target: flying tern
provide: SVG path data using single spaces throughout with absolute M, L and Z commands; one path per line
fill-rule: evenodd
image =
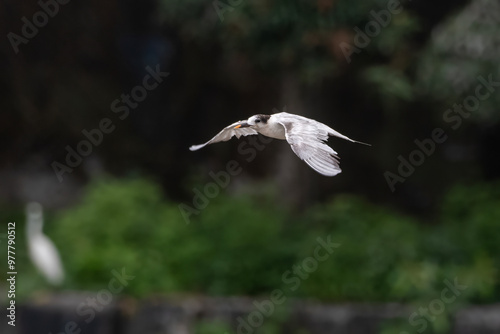
M 354 140 L 334 130 L 326 125 L 315 120 L 298 115 L 283 112 L 269 115 L 259 114 L 251 116 L 248 120 L 236 122 L 226 127 L 209 141 L 203 144 L 190 146 L 190 150 L 193 151 L 200 149 L 209 144 L 223 141 L 227 141 L 235 135 L 238 139 L 242 136 L 255 135 L 259 133 L 268 137 L 283 140 L 287 140 L 295 154 L 317 172 L 326 176 L 335 176 L 341 172 L 339 165 L 339 158 L 336 151 L 324 143 L 331 136 L 335 136 L 352 142 L 371 146 L 365 143 Z

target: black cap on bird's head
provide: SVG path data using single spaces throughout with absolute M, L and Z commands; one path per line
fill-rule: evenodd
M 267 124 L 267 122 L 271 116 L 270 115 L 258 114 L 250 117 L 247 121 L 237 125 L 235 128 L 240 128 L 252 126 L 256 126 L 264 124 Z

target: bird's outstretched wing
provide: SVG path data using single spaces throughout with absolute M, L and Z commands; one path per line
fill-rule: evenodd
M 240 138 L 241 136 L 256 135 L 259 133 L 250 127 L 246 127 L 234 128 L 238 125 L 245 123 L 247 121 L 238 121 L 226 127 L 210 140 L 203 144 L 198 145 L 194 145 L 189 148 L 192 151 L 198 150 L 209 144 L 223 141 L 227 141 L 234 136 Z
M 341 172 L 339 165 L 339 158 L 336 152 L 323 142 L 328 140 L 328 135 L 336 135 L 340 133 L 317 121 L 300 116 L 286 113 L 281 113 L 276 115 L 277 121 L 284 126 L 286 138 L 291 147 L 294 152 L 300 159 L 305 161 L 309 166 L 319 173 L 326 176 L 335 176 Z M 351 139 L 340 134 L 341 138 Z

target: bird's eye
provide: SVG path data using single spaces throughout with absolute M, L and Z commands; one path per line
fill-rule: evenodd
M 256 119 L 255 122 L 255 123 L 259 123 L 260 121 L 260 119 Z

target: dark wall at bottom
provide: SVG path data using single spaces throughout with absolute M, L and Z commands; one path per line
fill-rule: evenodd
M 1 333 L 10 334 L 136 334 L 204 334 L 208 333 L 233 334 L 271 333 L 332 334 L 379 334 L 383 328 L 387 328 L 388 321 L 399 321 L 414 333 L 432 333 L 431 324 L 423 322 L 436 321 L 433 315 L 415 317 L 412 325 L 408 321 L 408 317 L 418 308 L 394 303 L 380 304 L 318 304 L 297 300 L 280 304 L 280 297 L 256 300 L 240 297 L 220 298 L 198 297 L 177 297 L 152 299 L 145 301 L 123 298 L 115 301 L 108 293 L 88 293 L 67 293 L 50 296 L 39 297 L 35 300 L 16 306 L 16 327 L 8 325 L 8 310 L 2 306 Z M 500 304 L 493 305 L 469 306 L 458 310 L 452 320 L 450 334 L 500 334 Z M 407 330 L 394 333 L 409 334 Z M 435 316 L 447 317 L 443 314 Z

